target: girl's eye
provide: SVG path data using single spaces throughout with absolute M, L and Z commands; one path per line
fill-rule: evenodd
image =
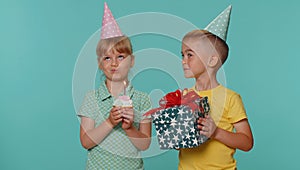
M 118 58 L 118 60 L 123 60 L 125 57 L 123 55 L 119 55 Z
M 103 59 L 103 60 L 108 61 L 110 60 L 110 57 L 105 56 Z
M 193 55 L 190 53 L 187 54 L 188 57 L 192 57 Z

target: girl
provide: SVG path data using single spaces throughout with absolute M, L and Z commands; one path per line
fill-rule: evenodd
M 107 24 L 103 23 L 101 38 L 97 47 L 98 65 L 105 75 L 105 79 L 100 85 L 98 89 L 87 93 L 82 106 L 78 114 L 81 118 L 80 135 L 81 145 L 88 150 L 88 156 L 86 169 L 143 169 L 143 162 L 139 155 L 139 150 L 145 150 L 150 146 L 151 127 L 151 123 L 150 119 L 142 116 L 145 112 L 151 108 L 150 100 L 147 94 L 139 91 L 135 90 L 128 80 L 128 73 L 130 69 L 134 64 L 134 57 L 132 53 L 132 46 L 129 38 L 123 35 L 120 31 L 113 17 L 112 19 L 114 26 L 106 27 Z M 112 106 L 115 99 L 124 92 L 131 98 L 133 107 L 128 107 Z M 105 7 L 103 21 L 107 14 L 111 17 L 111 13 L 106 4 Z M 111 34 L 108 32 L 120 32 L 116 34 Z M 110 29 L 117 29 L 113 31 Z

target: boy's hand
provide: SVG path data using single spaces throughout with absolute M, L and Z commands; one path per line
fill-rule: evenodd
M 198 121 L 198 127 L 200 130 L 200 134 L 204 135 L 209 138 L 213 138 L 214 136 L 215 131 L 217 127 L 214 121 L 211 117 L 210 115 L 206 115 L 205 118 L 199 118 Z
M 122 121 L 121 107 L 113 107 L 110 112 L 110 114 L 108 120 L 111 124 L 113 127 L 114 127 Z
M 125 107 L 127 108 L 122 108 L 122 119 L 123 117 L 122 127 L 125 131 L 126 130 L 132 127 L 134 120 L 134 112 L 132 107 L 128 108 L 130 107 Z

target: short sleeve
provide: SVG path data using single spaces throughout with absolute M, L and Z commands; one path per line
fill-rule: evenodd
M 98 107 L 97 106 L 97 102 L 96 98 L 95 91 L 91 91 L 86 94 L 82 104 L 77 114 L 77 116 L 82 116 L 90 118 L 94 120 L 96 119 L 97 111 Z
M 145 113 L 152 109 L 152 106 L 150 98 L 146 93 L 143 97 L 143 99 L 141 105 L 141 113 L 143 114 L 142 119 L 151 118 L 151 115 L 147 116 L 144 116 Z
M 231 96 L 229 103 L 228 118 L 230 122 L 231 123 L 235 123 L 241 120 L 246 119 L 247 119 L 247 117 L 243 102 L 242 101 L 241 96 L 239 94 L 235 94 Z

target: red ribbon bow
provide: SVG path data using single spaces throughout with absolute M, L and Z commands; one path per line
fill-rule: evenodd
M 162 98 L 160 99 L 159 103 L 160 107 L 153 109 L 145 113 L 144 116 L 152 115 L 154 113 L 159 110 L 181 105 L 185 105 L 190 107 L 193 111 L 197 109 L 199 107 L 195 102 L 196 99 L 200 99 L 200 96 L 194 91 L 189 91 L 186 89 L 182 90 L 184 91 L 178 90 L 174 91 L 176 92 L 171 92 L 166 95 Z M 185 94 L 183 93 L 188 92 Z

